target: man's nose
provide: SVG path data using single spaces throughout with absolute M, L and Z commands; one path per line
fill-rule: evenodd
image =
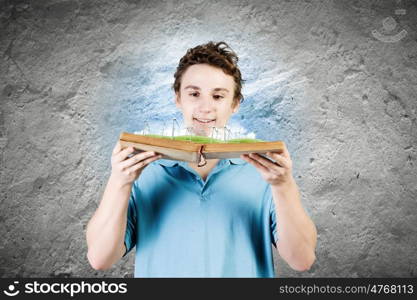
M 209 99 L 206 98 L 201 100 L 199 104 L 199 110 L 203 112 L 209 112 L 213 110 L 214 110 L 214 101 L 212 101 Z

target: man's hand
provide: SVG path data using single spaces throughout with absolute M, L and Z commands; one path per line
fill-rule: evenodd
M 272 186 L 281 187 L 286 186 L 293 182 L 292 169 L 292 161 L 289 153 L 284 143 L 284 149 L 280 152 L 267 152 L 267 156 L 274 160 L 274 162 L 256 153 L 244 154 L 241 155 L 241 158 L 254 166 L 261 174 L 264 180 L 266 180 Z
M 123 150 L 120 141 L 118 141 L 115 146 L 112 152 L 111 162 L 112 168 L 110 179 L 112 182 L 116 182 L 122 186 L 131 185 L 139 176 L 145 167 L 150 163 L 161 158 L 162 154 L 158 154 L 153 151 L 138 152 L 138 154 L 127 157 L 135 151 L 134 147 L 128 147 Z

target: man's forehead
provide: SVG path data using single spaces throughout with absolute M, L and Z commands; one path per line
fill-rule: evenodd
M 209 87 L 210 89 L 219 87 L 224 88 L 228 88 L 233 87 L 234 83 L 233 76 L 225 74 L 223 70 L 219 68 L 213 67 L 203 64 L 197 64 L 189 67 L 182 76 L 181 82 L 183 86 L 193 85 L 204 89 L 205 88 Z

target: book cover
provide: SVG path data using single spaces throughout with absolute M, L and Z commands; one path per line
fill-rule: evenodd
M 130 146 L 134 147 L 137 151 L 136 153 L 144 151 L 154 151 L 162 155 L 162 158 L 166 159 L 184 161 L 197 163 L 200 166 L 205 166 L 207 158 L 208 159 L 239 158 L 241 154 L 257 153 L 262 155 L 267 152 L 282 152 L 284 147 L 284 141 L 264 141 L 256 139 L 250 139 L 246 138 L 223 141 L 203 136 L 181 136 L 175 137 L 151 135 L 141 135 L 125 132 L 121 132 L 119 139 L 123 149 Z

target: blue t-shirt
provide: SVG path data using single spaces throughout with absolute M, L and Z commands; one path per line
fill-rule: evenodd
M 124 256 L 136 246 L 135 266 L 134 277 L 275 277 L 272 250 L 272 245 L 276 246 L 277 240 L 275 207 L 270 186 L 261 176 L 254 166 L 239 158 L 220 160 L 210 173 L 205 181 L 186 162 L 160 159 L 149 164 L 133 184 L 129 200 L 125 241 L 127 250 Z

